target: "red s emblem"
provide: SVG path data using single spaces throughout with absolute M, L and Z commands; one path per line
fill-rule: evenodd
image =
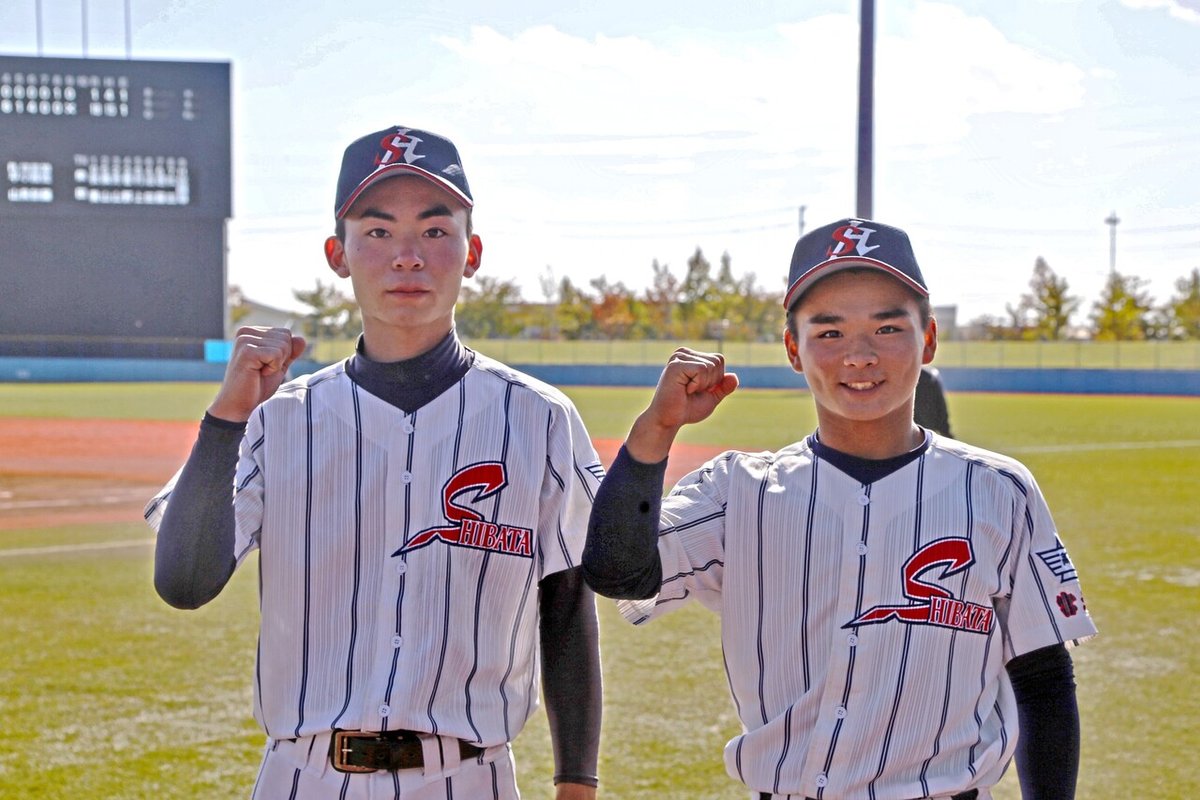
M 415 154 L 415 146 L 423 140 L 409 136 L 407 130 L 399 130 L 394 133 L 390 133 L 380 141 L 380 147 L 385 151 L 376 156 L 375 162 L 377 166 L 390 164 L 400 160 L 410 164 L 426 156 Z
M 881 245 L 867 245 L 870 235 L 876 232 L 875 229 L 846 225 L 835 230 L 833 234 L 834 243 L 827 248 L 826 257 L 843 256 L 854 254 L 860 257 L 864 257 Z
M 931 625 L 986 634 L 991 628 L 994 612 L 991 608 L 955 599 L 952 593 L 940 586 L 920 580 L 921 575 L 937 567 L 943 568 L 937 579 L 944 580 L 962 571 L 975 562 L 970 540 L 963 538 L 948 538 L 933 542 L 920 549 L 905 562 L 903 569 L 904 596 L 915 602 L 901 606 L 875 606 L 842 627 L 845 628 L 886 622 L 894 619 L 903 623 Z
M 459 504 L 460 495 L 472 493 L 467 502 L 478 503 L 503 489 L 507 484 L 506 468 L 502 462 L 482 462 L 461 469 L 447 481 L 443 489 L 443 516 L 451 525 L 426 529 L 418 533 L 392 555 L 410 552 L 439 540 L 452 545 L 528 557 L 532 557 L 532 533 L 530 529 L 488 522 L 480 512 L 469 506 Z

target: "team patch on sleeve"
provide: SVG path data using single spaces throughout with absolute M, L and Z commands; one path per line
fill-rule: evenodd
M 1069 557 L 1065 548 L 1060 539 L 1056 536 L 1054 548 L 1036 552 L 1038 556 L 1050 571 L 1064 583 L 1075 580 L 1077 576 L 1076 570 Z

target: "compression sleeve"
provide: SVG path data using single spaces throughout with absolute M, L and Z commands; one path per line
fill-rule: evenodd
M 233 491 L 239 447 L 246 424 L 227 422 L 206 414 L 200 426 L 198 437 L 172 491 L 158 532 L 155 553 L 154 585 L 161 598 L 175 608 L 194 609 L 212 600 L 224 588 L 235 568 L 235 525 Z
M 582 558 L 583 573 L 588 584 L 600 595 L 621 599 L 649 599 L 659 592 L 662 580 L 662 566 L 658 548 L 659 519 L 667 458 L 655 464 L 644 464 L 633 459 L 623 445 L 597 491 L 590 518 L 587 538 Z
M 601 729 L 602 697 L 598 626 L 595 609 L 594 595 L 583 580 L 580 567 L 550 574 L 539 583 L 539 596 L 543 691 L 556 765 L 554 782 L 598 785 L 598 753 Z
M 1038 649 L 1012 659 L 1007 666 L 1018 709 L 1019 732 L 1015 756 L 1022 797 L 1026 800 L 1072 800 L 1075 796 L 1080 750 L 1080 726 L 1076 699 L 1072 660 L 1065 646 L 1059 644 Z

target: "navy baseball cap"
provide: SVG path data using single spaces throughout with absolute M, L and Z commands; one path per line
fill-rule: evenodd
M 868 220 L 848 218 L 815 229 L 800 238 L 794 249 L 784 301 L 785 310 L 790 310 L 809 287 L 822 278 L 848 268 L 871 268 L 885 272 L 922 297 L 928 297 L 929 291 L 920 270 L 907 234 L 901 229 Z
M 335 219 L 342 219 L 362 192 L 382 179 L 404 174 L 414 174 L 423 177 L 450 192 L 466 207 L 473 207 L 473 200 L 457 149 L 450 140 L 437 134 L 403 126 L 394 126 L 357 139 L 345 149 L 338 181 L 335 205 Z

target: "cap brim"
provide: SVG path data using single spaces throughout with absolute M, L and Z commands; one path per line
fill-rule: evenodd
M 784 308 L 790 310 L 806 290 L 819 280 L 846 269 L 858 267 L 875 269 L 888 274 L 922 297 L 928 297 L 929 293 L 927 289 L 902 271 L 883 261 L 857 256 L 845 256 L 831 258 L 811 268 L 789 288 L 785 296 Z
M 334 219 L 342 219 L 365 190 L 382 180 L 404 174 L 412 174 L 422 177 L 449 192 L 467 208 L 473 207 L 473 202 L 471 198 L 463 193 L 455 184 L 436 174 L 412 165 L 400 163 L 385 166 L 373 172 L 357 186 L 337 211 Z

